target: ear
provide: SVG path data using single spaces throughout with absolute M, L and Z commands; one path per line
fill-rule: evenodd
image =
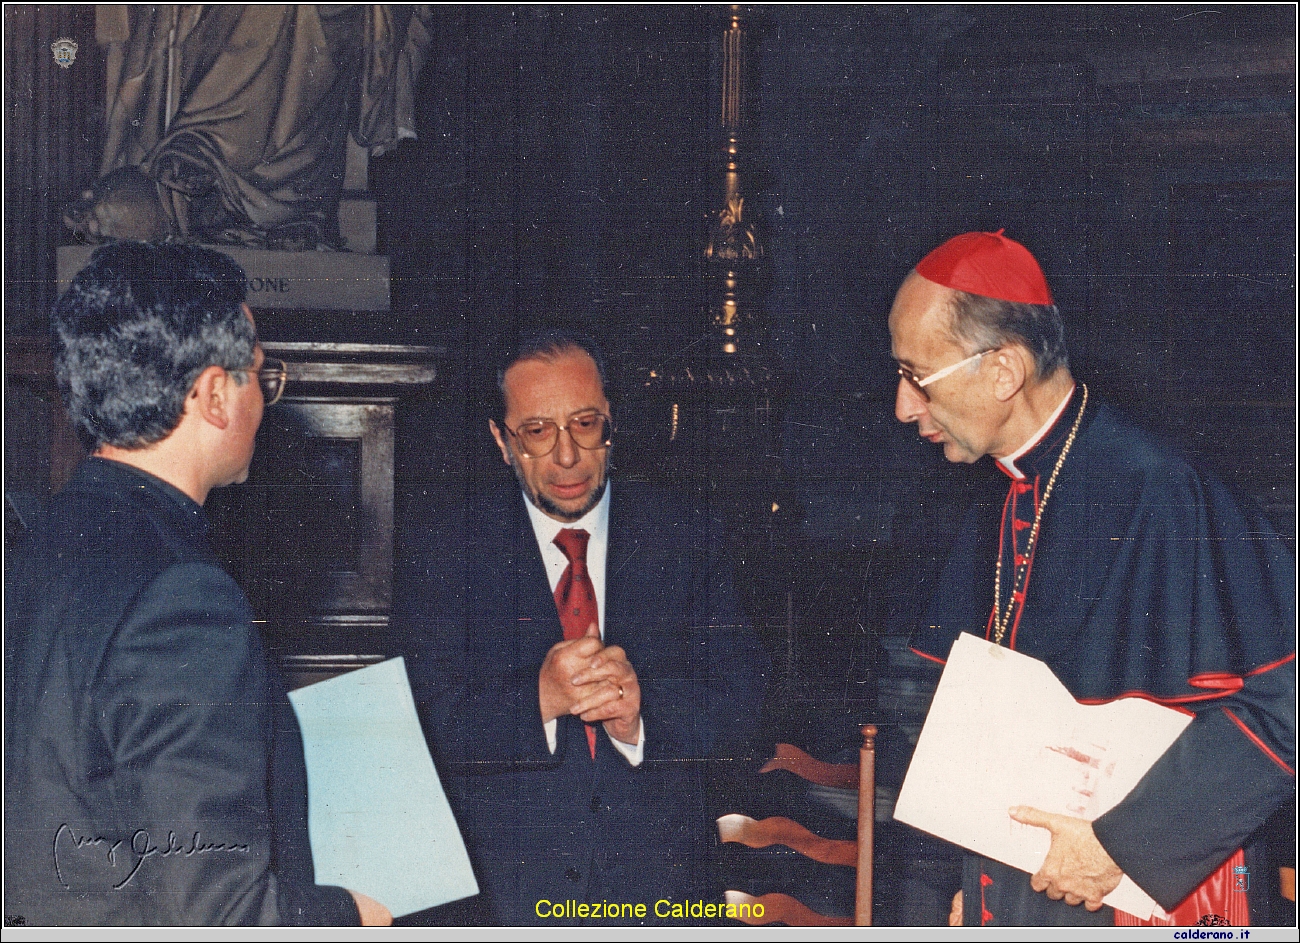
M 191 388 L 186 400 L 185 408 L 187 413 L 191 411 L 205 422 L 223 431 L 230 423 L 229 406 L 230 386 L 234 382 L 230 375 L 221 367 L 213 365 L 204 369 Z
M 1032 372 L 1032 359 L 1027 350 L 1017 344 L 1010 344 L 998 350 L 995 355 L 995 365 L 994 389 L 995 397 L 1001 402 L 1007 402 L 1020 392 Z
M 509 448 L 502 431 L 497 425 L 494 420 L 489 419 L 489 429 L 501 453 L 504 462 L 509 466 L 513 466 L 512 457 Z

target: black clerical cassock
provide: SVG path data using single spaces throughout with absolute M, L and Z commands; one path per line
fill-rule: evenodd
M 1252 834 L 1294 790 L 1294 562 L 1279 538 L 1258 513 L 1246 512 L 1219 482 L 1198 473 L 1093 398 L 1080 418 L 1081 390 L 1077 388 L 1068 407 L 1042 441 L 1014 463 L 1019 474 L 1006 501 L 976 501 L 964 522 L 922 629 L 913 640 L 916 653 L 941 663 L 959 631 L 978 633 L 1045 662 L 1078 700 L 1091 704 L 1134 695 L 1196 713 L 1194 722 L 1125 800 L 1093 824 L 1098 837 L 1117 864 L 1181 923 L 1230 912 L 1238 924 L 1248 915 L 1239 868 L 1254 876 L 1253 888 L 1263 886 L 1266 866 Z M 1094 914 L 1032 891 L 1028 874 L 973 856 L 964 868 L 964 908 L 966 924 L 1019 925 L 1123 924 L 1128 916 L 1105 908 Z M 1040 504 L 1075 423 L 1078 432 L 1057 474 L 1047 507 Z M 1218 896 L 1192 893 L 1217 871 Z

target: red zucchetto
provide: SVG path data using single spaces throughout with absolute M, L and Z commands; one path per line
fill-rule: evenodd
M 954 237 L 929 253 L 915 268 L 916 272 L 931 282 L 956 290 L 1012 302 L 1040 305 L 1053 305 L 1053 299 L 1042 270 L 1033 256 L 1023 245 L 1004 236 L 1001 229 L 995 233 L 971 232 Z

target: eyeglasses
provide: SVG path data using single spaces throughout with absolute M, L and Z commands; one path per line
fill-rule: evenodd
M 277 358 L 266 357 L 258 373 L 258 381 L 263 394 L 265 406 L 270 406 L 279 401 L 285 390 L 287 383 L 287 366 L 285 362 Z
M 898 373 L 926 402 L 931 399 L 925 388 L 935 382 L 953 373 L 962 367 L 975 361 L 999 348 L 992 348 L 977 353 L 947 367 L 941 369 L 923 378 L 919 378 L 907 368 L 901 365 L 898 366 Z
M 558 444 L 560 431 L 568 430 L 575 446 L 585 450 L 592 450 L 611 447 L 614 428 L 611 418 L 593 410 L 570 417 L 563 426 L 549 420 L 537 420 L 521 423 L 517 429 L 512 430 L 502 422 L 502 427 L 515 438 L 524 454 L 533 458 L 539 458 L 550 454 Z
M 264 406 L 272 406 L 281 399 L 287 384 L 287 366 L 285 362 L 277 358 L 265 357 L 261 366 L 257 372 L 257 378 L 264 400 Z M 227 369 L 232 373 L 252 373 L 252 368 Z

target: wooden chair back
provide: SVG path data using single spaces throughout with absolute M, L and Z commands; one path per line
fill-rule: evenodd
M 857 764 L 832 764 L 817 760 L 791 744 L 778 744 L 773 758 L 760 769 L 761 774 L 784 769 L 814 784 L 836 788 L 857 788 L 857 841 L 825 839 L 792 820 L 781 816 L 757 820 L 741 814 L 727 814 L 717 820 L 722 842 L 738 842 L 754 849 L 780 844 L 821 863 L 856 868 L 855 911 L 853 918 L 824 916 L 788 894 L 772 893 L 756 897 L 733 889 L 725 892 L 726 903 L 737 905 L 740 921 L 753 926 L 778 922 L 791 926 L 871 926 L 872 908 L 875 795 L 875 725 L 862 727 L 863 740 Z

